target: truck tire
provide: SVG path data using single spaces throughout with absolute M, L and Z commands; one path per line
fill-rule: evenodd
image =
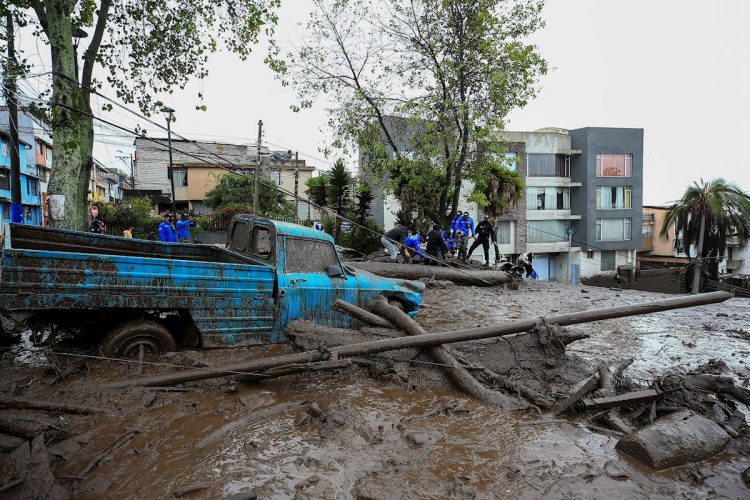
M 129 321 L 118 325 L 103 339 L 99 346 L 99 352 L 103 357 L 126 358 L 139 358 L 141 354 L 150 355 L 176 350 L 176 345 L 174 339 L 166 327 L 155 321 L 143 320 Z

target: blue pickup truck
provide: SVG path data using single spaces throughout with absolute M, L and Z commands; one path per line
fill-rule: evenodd
M 364 307 L 377 296 L 383 296 L 412 315 L 417 313 L 424 288 L 423 283 L 385 278 L 343 266 L 330 235 L 307 227 L 240 214 L 230 223 L 226 248 L 205 245 L 164 243 L 15 224 L 4 225 L 0 279 L 0 317 L 5 333 L 31 329 L 35 338 L 63 333 L 101 337 L 100 351 L 104 356 L 131 357 L 176 349 L 176 345 L 210 346 L 285 342 L 284 326 L 296 318 L 336 327 L 351 327 L 354 320 L 330 308 L 337 298 Z

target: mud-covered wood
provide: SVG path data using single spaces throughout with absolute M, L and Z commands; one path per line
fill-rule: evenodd
M 106 412 L 104 409 L 92 407 L 71 404 L 54 402 L 37 400 L 32 400 L 8 396 L 0 396 L 0 407 L 9 408 L 40 410 L 79 414 L 100 413 Z
M 347 262 L 348 267 L 364 270 L 380 276 L 399 279 L 418 280 L 424 278 L 432 278 L 442 281 L 447 280 L 459 285 L 492 286 L 497 286 L 509 282 L 510 278 L 505 272 L 490 270 L 460 270 L 455 268 L 409 264 L 398 264 L 367 261 L 363 262 Z
M 386 328 L 392 328 L 393 326 L 390 322 L 372 313 L 353 304 L 351 304 L 342 300 L 336 300 L 332 307 L 335 310 L 351 316 L 351 317 L 371 326 Z
M 446 374 L 455 385 L 464 392 L 486 403 L 506 409 L 516 409 L 525 407 L 519 401 L 500 392 L 488 388 L 476 379 L 442 346 L 427 347 L 427 352 L 431 358 L 442 365 Z M 428 333 L 408 315 L 394 306 L 389 305 L 384 299 L 373 302 L 372 312 L 385 319 L 402 330 L 408 335 L 424 335 Z
M 202 368 L 153 377 L 142 377 L 106 384 L 101 388 L 112 389 L 133 386 L 163 386 L 234 375 L 238 372 L 261 372 L 267 369 L 287 364 L 322 361 L 332 356 L 339 358 L 361 356 L 400 349 L 425 347 L 504 336 L 527 331 L 535 327 L 538 323 L 538 319 L 528 319 L 507 324 L 456 331 L 419 335 L 411 337 L 389 338 L 337 347 L 330 352 L 310 351 L 254 360 L 218 368 Z M 564 326 L 601 320 L 624 317 L 722 302 L 733 296 L 726 292 L 713 292 L 704 294 L 623 306 L 553 316 L 545 318 L 548 323 Z M 595 379 L 598 383 L 598 372 Z
M 560 414 L 566 411 L 587 394 L 599 385 L 599 371 L 582 380 L 572 388 L 568 396 L 559 400 L 553 405 L 552 410 L 555 414 Z M 610 372 L 616 375 L 621 374 L 627 366 L 633 363 L 634 359 L 628 359 L 617 362 L 610 366 Z
M 583 399 L 582 404 L 583 408 L 587 411 L 598 410 L 646 403 L 659 400 L 663 398 L 663 393 L 657 390 L 649 389 L 621 394 L 616 396 L 597 398 Z

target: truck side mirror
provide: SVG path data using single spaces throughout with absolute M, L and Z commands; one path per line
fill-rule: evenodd
M 329 266 L 328 266 L 326 271 L 328 276 L 332 278 L 344 276 L 344 272 L 343 271 L 339 265 L 331 265 Z

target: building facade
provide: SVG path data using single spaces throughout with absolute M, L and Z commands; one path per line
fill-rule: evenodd
M 36 159 L 33 153 L 33 145 L 21 140 L 19 153 L 20 161 L 20 179 L 21 201 L 23 209 L 23 220 L 25 224 L 42 225 L 40 180 L 39 170 L 36 164 Z M 10 136 L 4 132 L 0 132 L 0 202 L 3 222 L 10 222 L 11 188 L 13 181 L 11 174 L 11 157 Z
M 525 179 L 527 189 L 525 198 L 500 218 L 497 225 L 500 251 L 513 259 L 523 252 L 533 252 L 534 266 L 541 280 L 569 281 L 605 272 L 616 272 L 619 266 L 635 265 L 637 252 L 641 249 L 641 235 L 643 179 L 643 129 L 589 127 L 573 130 L 546 128 L 531 132 L 504 131 L 493 139 L 503 145 L 506 151 L 506 165 L 518 171 Z M 376 189 L 377 200 L 374 206 L 374 216 L 386 229 L 391 228 L 399 208 L 398 200 Z M 405 127 L 406 120 L 390 118 L 389 124 L 400 150 L 407 152 L 412 138 L 419 130 L 415 127 Z M 464 201 L 459 208 L 471 214 L 477 220 L 484 214 L 475 204 Z M 472 189 L 471 182 L 465 181 L 462 193 L 469 193 Z M 473 258 L 483 261 L 483 255 L 475 254 Z
M 204 204 L 206 194 L 215 187 L 221 177 L 231 171 L 252 175 L 258 164 L 258 153 L 255 145 L 183 140 L 172 140 L 173 149 L 172 154 L 175 188 L 175 198 L 178 209 L 204 213 L 212 211 Z M 169 151 L 167 139 L 150 139 L 136 138 L 134 181 L 133 189 L 152 192 L 157 191 L 167 198 L 171 198 L 171 185 L 168 177 Z M 307 200 L 307 180 L 311 178 L 315 168 L 306 164 L 305 160 L 295 160 L 288 151 L 272 152 L 265 148 L 261 148 L 262 173 L 271 178 L 276 184 L 289 193 L 295 193 L 295 180 L 300 200 Z M 307 203 L 299 202 L 299 219 L 311 218 Z M 294 201 L 294 195 L 286 194 L 287 199 Z

